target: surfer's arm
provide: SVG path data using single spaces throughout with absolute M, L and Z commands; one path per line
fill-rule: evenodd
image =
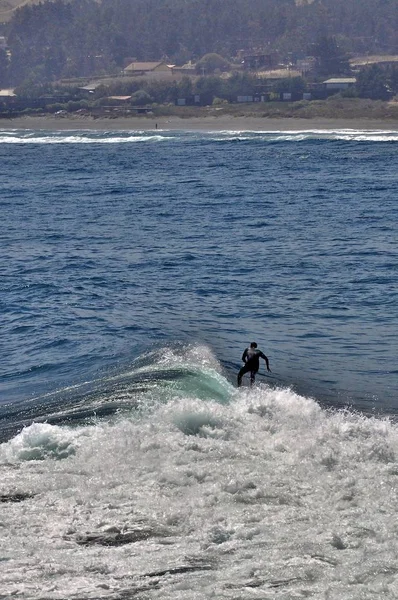
M 246 362 L 247 354 L 247 350 L 246 348 L 242 356 L 242 360 L 245 364 Z
M 271 370 L 269 366 L 269 361 L 267 356 L 262 353 L 260 354 L 261 358 L 263 358 L 266 364 L 267 370 L 267 371 L 271 372 Z

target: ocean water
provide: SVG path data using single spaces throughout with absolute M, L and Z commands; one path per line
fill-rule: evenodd
M 53 600 L 105 598 L 110 600 L 300 598 L 361 600 L 398 597 L 397 491 L 398 487 L 398 337 L 398 157 L 398 131 L 348 130 L 291 132 L 67 131 L 0 130 L 1 278 L 0 403 L 0 598 Z M 262 365 L 254 388 L 235 388 L 242 350 L 254 339 L 270 359 L 271 374 Z

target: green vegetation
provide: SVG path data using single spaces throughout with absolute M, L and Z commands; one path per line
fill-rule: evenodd
M 297 118 L 310 119 L 314 118 L 337 119 L 359 119 L 363 118 L 370 119 L 392 120 L 398 118 L 398 105 L 391 105 L 381 101 L 354 99 L 348 99 L 335 96 L 327 101 L 276 102 L 244 104 L 217 104 L 211 107 L 187 107 L 165 106 L 154 107 L 152 112 L 153 116 L 176 116 L 182 118 L 189 118 L 230 115 L 236 117 L 279 118 Z
M 397 41 L 397 0 L 316 0 L 298 3 L 294 0 L 105 0 L 98 2 L 94 0 L 49 0 L 36 4 L 27 4 L 16 10 L 4 31 L 8 41 L 9 57 L 0 56 L 0 76 L 2 84 L 19 85 L 29 78 L 37 82 L 54 81 L 61 78 L 100 76 L 119 73 L 129 58 L 143 61 L 164 59 L 174 64 L 182 64 L 189 60 L 198 62 L 200 75 L 226 69 L 229 63 L 239 64 L 239 50 L 245 49 L 249 52 L 259 50 L 278 54 L 278 60 L 287 61 L 309 54 L 318 56 L 319 74 L 324 75 L 337 75 L 347 71 L 347 53 L 379 53 L 390 54 L 398 52 Z
M 208 53 L 203 56 L 196 64 L 196 69 L 197 73 L 202 74 L 212 74 L 218 71 L 228 71 L 230 68 L 230 63 L 217 53 Z
M 25 110 L 53 112 L 91 112 L 106 110 L 112 114 L 150 109 L 158 115 L 162 111 L 200 111 L 199 105 L 218 114 L 261 114 L 268 116 L 339 116 L 342 111 L 349 117 L 366 106 L 363 102 L 375 101 L 366 108 L 376 118 L 389 118 L 395 109 L 388 106 L 382 110 L 378 101 L 388 100 L 398 93 L 398 64 L 362 66 L 355 74 L 357 82 L 331 99 L 322 81 L 329 77 L 353 76 L 348 57 L 354 53 L 398 53 L 396 0 L 244 0 L 45 0 L 37 4 L 27 4 L 16 10 L 2 30 L 8 41 L 7 51 L 0 49 L 0 87 L 14 87 L 18 100 L 2 100 L 1 111 L 19 113 Z M 165 80 L 149 77 L 120 75 L 128 62 L 160 61 L 180 65 L 189 61 L 190 76 L 179 75 Z M 262 63 L 277 67 L 280 63 L 293 69 L 297 59 L 312 56 L 314 67 L 309 76 L 290 76 L 274 81 L 244 68 L 252 67 L 259 70 Z M 254 99 L 253 106 L 238 104 L 238 97 Z M 310 93 L 311 102 L 302 100 L 304 92 Z M 294 103 L 279 102 L 287 97 L 298 101 Z M 175 107 L 178 102 L 198 106 Z M 91 88 L 84 87 L 95 79 L 96 85 Z
M 312 49 L 312 53 L 318 60 L 318 74 L 325 77 L 331 74 L 336 76 L 346 74 L 350 72 L 349 62 L 347 53 L 341 49 L 338 45 L 335 37 L 325 36 L 321 36 L 313 46 Z
M 398 67 L 383 69 L 377 65 L 373 65 L 364 69 L 358 74 L 356 86 L 357 92 L 360 97 L 374 99 L 387 100 L 390 96 L 390 92 L 398 92 L 397 80 L 398 76 Z
M 115 116 L 132 114 L 142 108 L 156 115 L 169 114 L 200 116 L 202 109 L 206 112 L 213 110 L 215 114 L 250 115 L 276 117 L 301 117 L 353 118 L 361 116 L 386 119 L 397 118 L 398 103 L 387 103 L 382 101 L 391 97 L 392 93 L 398 94 L 398 65 L 384 68 L 373 66 L 365 68 L 358 76 L 357 85 L 332 95 L 327 94 L 324 86 L 310 83 L 301 77 L 290 77 L 272 83 L 247 72 L 236 72 L 225 78 L 220 76 L 184 77 L 179 81 L 158 81 L 141 77 L 105 79 L 90 93 L 85 89 L 83 81 L 67 84 L 38 83 L 27 81 L 15 89 L 18 98 L 7 106 L 0 106 L 0 112 L 8 114 L 18 114 L 27 109 L 52 113 L 63 112 L 71 113 L 76 112 L 98 116 L 106 113 Z M 238 102 L 239 96 L 254 99 L 252 103 Z M 304 91 L 309 93 L 312 100 L 302 100 Z M 182 97 L 188 106 L 175 106 Z M 293 102 L 281 101 L 288 92 Z

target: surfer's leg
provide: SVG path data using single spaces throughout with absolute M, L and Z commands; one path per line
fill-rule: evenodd
M 241 385 L 243 375 L 249 370 L 247 367 L 247 365 L 244 365 L 240 370 L 238 374 L 237 383 L 238 387 L 242 386 Z
M 250 374 L 250 386 L 253 386 L 255 382 L 255 378 L 257 371 L 251 371 Z

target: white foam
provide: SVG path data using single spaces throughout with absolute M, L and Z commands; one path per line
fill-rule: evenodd
M 50 458 L 61 459 L 66 458 L 74 454 L 76 450 L 76 436 L 75 431 L 65 427 L 64 428 L 44 423 L 34 423 L 27 427 L 23 428 L 21 432 L 8 442 L 0 445 L 0 460 L 10 462 L 52 459 Z
M 385 142 L 398 141 L 398 130 L 377 130 L 335 129 L 305 129 L 303 130 L 267 130 L 254 132 L 248 131 L 223 131 L 218 133 L 214 140 L 219 141 L 233 140 L 246 141 L 256 139 L 266 141 L 287 141 L 298 142 L 306 140 L 330 140 L 353 141 L 364 141 Z
M 227 130 L 215 132 L 194 132 L 165 130 L 154 134 L 150 131 L 102 131 L 90 130 L 68 131 L 52 131 L 16 130 L 0 130 L 0 143 L 9 144 L 124 144 L 153 142 L 154 143 L 183 138 L 189 141 L 193 138 L 209 138 L 213 141 L 225 142 L 233 140 L 246 141 L 255 139 L 266 142 L 273 141 L 285 141 L 298 142 L 310 139 L 328 140 L 389 142 L 398 141 L 398 130 L 387 130 L 325 129 L 279 130 L 249 131 L 241 130 Z
M 326 411 L 310 398 L 304 398 L 286 389 L 274 390 L 261 386 L 252 391 L 237 391 L 230 405 L 179 397 L 143 418 L 75 429 L 35 424 L 1 447 L 1 494 L 24 493 L 35 494 L 21 503 L 3 503 L 0 524 L 2 533 L 0 585 L 4 597 L 38 598 L 108 598 L 145 590 L 145 598 L 317 597 L 331 599 L 377 597 L 395 598 L 398 591 L 396 576 L 397 537 L 394 522 L 398 476 L 398 427 L 392 423 L 346 412 Z M 135 531 L 138 526 L 155 532 L 146 539 L 117 547 L 77 545 L 77 539 L 90 533 Z M 199 570 L 157 576 L 148 574 L 185 565 Z M 29 452 L 41 449 L 35 461 Z M 68 456 L 60 461 L 59 449 Z
M 91 131 L 87 132 L 83 131 L 75 132 L 37 132 L 32 131 L 26 132 L 13 130 L 12 133 L 0 130 L 0 143 L 9 144 L 123 144 L 130 143 L 161 142 L 167 140 L 167 136 L 161 135 L 150 135 L 137 132 L 131 132 L 121 136 L 119 132 L 95 132 Z

